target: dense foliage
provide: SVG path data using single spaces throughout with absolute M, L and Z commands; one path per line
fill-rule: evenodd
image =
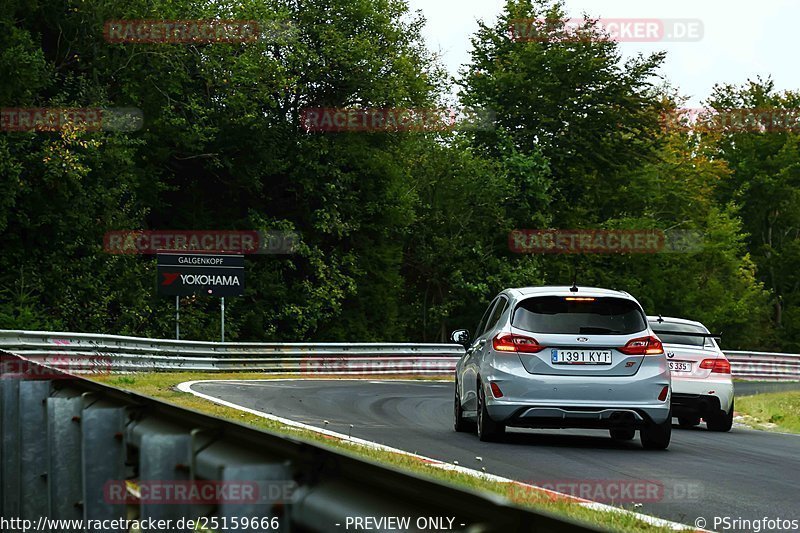
M 313 133 L 300 127 L 301 112 L 308 107 L 427 108 L 445 105 L 453 83 L 425 46 L 420 32 L 424 21 L 401 0 L 245 0 L 241 1 L 143 0 L 7 0 L 0 9 L 0 101 L 3 107 L 134 107 L 142 110 L 145 126 L 138 131 L 0 132 L 0 328 L 51 329 L 170 337 L 174 301 L 155 295 L 155 257 L 107 254 L 102 237 L 109 230 L 147 229 L 294 230 L 302 237 L 295 254 L 248 256 L 246 295 L 226 302 L 229 337 L 242 340 L 442 340 L 453 327 L 474 326 L 490 298 L 504 287 L 577 281 L 628 290 L 652 313 L 694 318 L 725 334 L 725 347 L 796 349 L 800 346 L 800 279 L 798 275 L 800 211 L 798 136 L 791 133 L 691 132 L 663 128 L 661 115 L 682 103 L 657 77 L 663 53 L 622 62 L 617 44 L 604 39 L 514 41 L 508 29 L 514 18 L 564 18 L 563 6 L 550 0 L 510 0 L 495 26 L 482 25 L 474 38 L 472 60 L 455 81 L 460 105 L 491 110 L 492 127 L 443 132 Z M 596 255 L 529 255 L 510 252 L 507 235 L 515 228 L 681 229 L 703 236 L 700 249 L 675 253 Z M 256 42 L 196 44 L 111 44 L 103 37 L 104 21 L 127 19 L 208 19 L 267 20 L 284 29 Z M 718 110 L 749 106 L 797 108 L 800 95 L 775 93 L 770 80 L 757 80 L 745 87 L 717 86 L 708 104 Z M 219 301 L 208 297 L 183 298 L 181 331 L 190 338 L 216 339 Z

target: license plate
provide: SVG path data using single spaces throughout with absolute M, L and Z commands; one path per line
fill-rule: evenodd
M 692 372 L 692 363 L 683 361 L 669 361 L 669 367 L 670 371 L 677 372 Z
M 551 349 L 551 360 L 553 364 L 580 364 L 587 365 L 596 364 L 603 365 L 612 363 L 612 355 L 611 350 L 571 350 Z

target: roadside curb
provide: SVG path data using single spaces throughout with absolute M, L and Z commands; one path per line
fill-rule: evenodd
M 244 407 L 222 399 L 192 390 L 192 386 L 199 383 L 209 383 L 253 381 L 283 381 L 279 379 L 259 380 L 215 380 L 197 380 L 180 383 L 177 387 L 178 390 L 206 400 L 280 423 L 286 426 L 316 432 L 326 437 L 363 446 L 369 448 L 413 457 L 433 467 L 452 471 L 479 478 L 507 484 L 511 487 L 522 488 L 534 493 L 544 494 L 554 500 L 569 501 L 597 511 L 617 513 L 633 517 L 651 525 L 681 531 L 705 532 L 709 531 L 684 524 L 577 497 L 534 485 L 527 484 L 514 480 L 468 468 L 457 464 L 452 464 L 403 450 L 299 422 L 268 413 Z

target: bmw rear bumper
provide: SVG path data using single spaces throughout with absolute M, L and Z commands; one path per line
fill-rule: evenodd
M 701 417 L 718 415 L 722 413 L 728 414 L 734 399 L 734 387 L 731 380 L 719 380 L 705 379 L 701 380 L 687 379 L 673 379 L 672 407 L 674 416 Z

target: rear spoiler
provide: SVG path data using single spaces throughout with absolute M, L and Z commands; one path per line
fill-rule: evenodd
M 677 336 L 698 337 L 708 338 L 721 339 L 722 334 L 703 333 L 681 332 L 661 330 L 655 330 L 654 328 L 653 332 L 657 334 L 673 335 Z

